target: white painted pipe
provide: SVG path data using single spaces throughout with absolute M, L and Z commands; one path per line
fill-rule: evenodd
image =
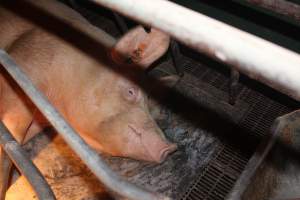
M 228 64 L 252 78 L 260 81 L 300 101 L 300 55 L 267 41 L 235 28 L 196 12 L 166 0 L 90 0 L 120 13 L 131 18 L 164 31 L 183 43 L 218 60 Z

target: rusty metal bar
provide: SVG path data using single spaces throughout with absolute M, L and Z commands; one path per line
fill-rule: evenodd
M 7 154 L 14 164 L 26 178 L 32 186 L 36 193 L 38 198 L 42 200 L 54 200 L 56 199 L 50 187 L 46 181 L 43 176 L 30 159 L 26 154 L 26 153 L 18 143 L 13 137 L 3 123 L 0 120 L 0 143 L 3 149 Z
M 100 155 L 85 143 L 85 142 L 75 131 L 64 119 L 61 115 L 51 104 L 43 94 L 35 87 L 30 79 L 26 75 L 22 70 L 6 52 L 0 49 L 0 62 L 5 69 L 24 91 L 26 94 L 43 114 L 48 120 L 51 124 L 58 132 L 62 136 L 66 142 L 77 154 L 102 183 L 112 192 L 112 194 L 134 200 L 167 200 L 171 199 L 162 195 L 150 192 L 136 186 L 126 181 L 113 172 L 107 164 L 103 160 Z
M 298 21 L 300 21 L 300 5 L 294 3 L 286 0 L 244 0 L 247 2 L 264 8 L 275 12 L 279 14 L 287 16 L 294 19 Z
M 247 75 L 252 78 L 262 82 L 286 94 L 299 101 L 300 99 L 300 56 L 296 53 L 272 43 L 206 16 L 166 0 L 153 0 L 149 1 L 131 0 L 90 0 L 90 1 L 104 6 L 140 22 L 159 29 L 169 34 L 181 42 L 199 51 L 204 53 L 213 58 L 232 66 L 237 70 Z

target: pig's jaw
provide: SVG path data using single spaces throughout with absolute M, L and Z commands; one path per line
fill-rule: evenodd
M 84 141 L 98 152 L 98 153 L 105 152 L 102 146 L 103 145 L 101 145 L 94 139 L 90 137 L 85 135 L 81 135 L 81 136 L 84 140 Z
M 122 148 L 110 149 L 103 147 L 101 143 L 93 138 L 85 134 L 81 135 L 86 142 L 92 147 L 100 153 L 105 153 L 109 154 L 113 156 L 122 157 L 126 157 L 138 160 L 142 160 L 151 162 L 162 163 L 170 153 L 174 152 L 177 148 L 177 145 L 168 143 L 159 133 L 159 131 L 154 131 L 152 132 L 148 130 L 139 129 L 132 124 L 128 125 L 127 136 L 131 136 L 130 142 L 134 142 L 126 145 L 127 147 L 123 146 L 119 143 L 116 144 L 112 143 L 108 145 L 114 148 L 114 146 Z
M 177 144 L 169 144 L 165 139 L 161 137 L 159 133 L 151 132 L 153 133 L 147 133 L 147 130 L 141 130 L 132 125 L 128 125 L 129 129 L 135 134 L 135 137 L 138 137 L 139 143 L 143 148 L 145 152 L 144 151 L 144 156 L 141 156 L 143 157 L 138 159 L 140 159 L 153 162 L 162 163 L 170 153 L 174 152 L 177 148 Z

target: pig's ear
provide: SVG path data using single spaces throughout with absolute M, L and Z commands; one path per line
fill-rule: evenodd
M 138 26 L 127 33 L 120 39 L 112 50 L 111 54 L 114 61 L 120 64 L 133 64 L 141 66 L 144 69 L 148 68 L 149 66 L 164 54 L 167 50 L 169 46 L 170 41 L 170 37 L 166 34 L 156 29 L 152 28 L 151 32 L 147 33 L 142 26 Z

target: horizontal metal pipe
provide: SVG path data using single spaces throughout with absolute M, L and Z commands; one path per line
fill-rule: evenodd
M 298 21 L 300 21 L 300 5 L 294 3 L 289 1 L 283 0 L 244 0 L 247 2 L 273 11 L 279 14 L 287 16 L 292 18 Z
M 42 200 L 54 200 L 56 199 L 50 187 L 46 181 L 43 176 L 30 159 L 26 154 L 26 153 L 18 143 L 12 136 L 8 130 L 2 122 L 0 120 L 0 143 L 3 149 L 4 150 L 15 165 L 26 178 L 28 181 L 32 186 L 36 193 L 38 198 Z
M 220 61 L 231 65 L 239 71 L 254 79 L 258 80 L 290 96 L 299 101 L 300 99 L 300 55 L 255 36 L 191 10 L 166 0 L 153 0 L 149 1 L 133 0 L 90 0 L 120 13 L 128 17 L 164 31 L 183 43 Z
M 22 70 L 6 52 L 0 49 L 0 62 L 5 69 L 24 91 L 32 101 L 48 120 L 52 125 L 64 139 L 69 146 L 71 147 L 90 169 L 109 190 L 115 194 L 124 197 L 128 199 L 137 200 L 168 200 L 169 198 L 162 195 L 157 194 L 149 192 L 130 183 L 117 176 L 103 160 L 99 154 L 98 154 L 85 143 L 84 141 L 75 131 L 64 119 L 58 111 L 54 108 L 43 94 L 35 87 L 31 81 Z
M 108 49 L 113 47 L 116 43 L 116 39 L 101 29 L 98 28 L 86 21 L 86 23 L 83 21 L 79 23 L 71 17 L 67 15 L 63 12 L 58 12 L 61 10 L 56 8 L 56 4 L 52 4 L 51 1 L 48 3 L 43 2 L 45 1 L 36 1 L 30 0 L 29 2 L 28 0 L 29 5 L 33 5 L 41 11 L 45 12 L 45 14 L 48 14 L 54 17 L 59 21 L 67 23 L 68 26 L 71 27 L 76 30 L 83 33 L 90 38 L 101 43 L 104 47 L 108 48 Z M 76 1 L 72 0 L 68 0 L 73 6 L 78 7 Z

